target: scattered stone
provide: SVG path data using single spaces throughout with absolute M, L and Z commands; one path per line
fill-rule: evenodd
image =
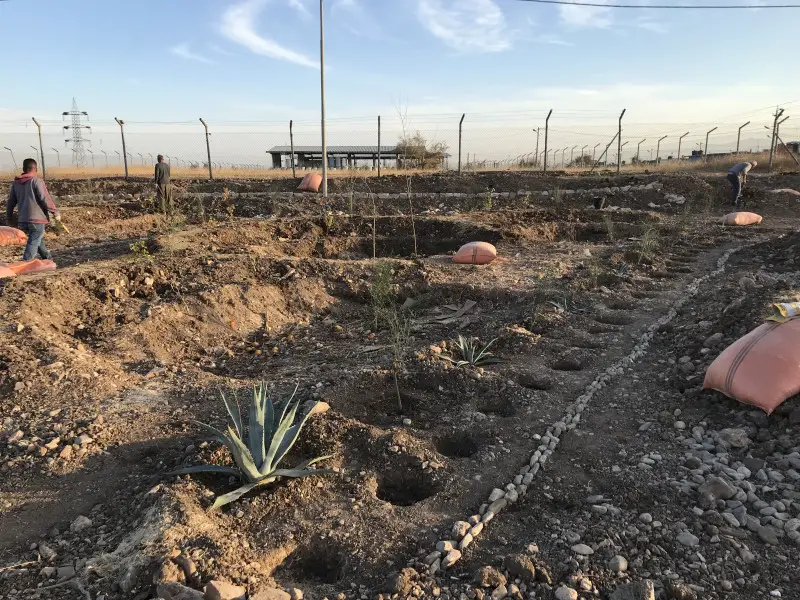
M 703 344 L 705 348 L 711 348 L 715 347 L 721 343 L 723 338 L 723 333 L 715 333 L 704 340 Z
M 483 587 L 490 587 L 495 588 L 501 585 L 505 585 L 507 582 L 506 577 L 499 571 L 495 568 L 490 566 L 485 566 L 477 570 L 474 577 L 474 583 Z
M 202 592 L 193 589 L 176 582 L 168 582 L 157 585 L 156 594 L 157 598 L 164 600 L 204 600 L 205 596 Z
M 765 543 L 772 545 L 778 544 L 779 540 L 776 531 L 772 527 L 766 526 L 759 526 L 756 532 L 759 538 Z
M 63 460 L 67 460 L 72 457 L 73 449 L 72 445 L 68 445 L 63 448 L 59 454 L 59 458 Z
M 70 532 L 76 533 L 92 527 L 92 520 L 82 515 L 80 515 L 71 523 L 70 528 Z
M 670 600 L 697 600 L 697 595 L 695 591 L 687 585 L 679 582 L 667 581 L 665 583 L 665 589 L 666 597 Z
M 655 600 L 654 584 L 650 579 L 636 582 L 624 584 L 620 586 L 610 595 L 609 600 Z
M 407 596 L 413 587 L 414 578 L 416 577 L 416 570 L 409 568 L 404 568 L 399 573 L 391 575 L 388 580 L 386 587 L 389 592 L 403 596 Z
M 447 553 L 442 560 L 441 565 L 442 568 L 448 568 L 457 562 L 461 558 L 462 554 L 459 550 L 455 549 Z
M 594 554 L 594 550 L 589 546 L 582 543 L 572 545 L 571 550 L 579 555 L 589 556 Z
M 609 561 L 608 565 L 609 569 L 615 572 L 621 573 L 627 571 L 628 566 L 628 562 L 626 558 L 620 555 L 616 555 Z
M 689 547 L 696 547 L 699 543 L 699 538 L 687 530 L 683 530 L 676 536 L 676 540 L 683 545 Z
M 556 590 L 555 595 L 555 600 L 578 600 L 579 596 L 577 591 L 571 588 L 565 586 L 561 586 Z
M 216 580 L 212 580 L 205 586 L 205 600 L 245 600 L 247 591 L 245 588 L 233 584 L 225 581 Z
M 725 480 L 719 477 L 712 477 L 698 488 L 698 492 L 704 495 L 709 495 L 713 499 L 719 498 L 725 500 L 732 498 L 737 494 L 737 489 Z
M 719 439 L 726 447 L 733 448 L 746 448 L 752 443 L 747 433 L 744 429 L 736 428 L 726 428 L 719 432 Z
M 651 514 L 649 513 L 643 513 L 639 516 L 639 520 L 643 523 L 646 524 L 651 524 L 654 520 Z
M 531 559 L 525 555 L 521 554 L 514 554 L 505 557 L 504 563 L 504 567 L 512 577 L 528 581 L 532 581 L 535 579 L 536 571 L 535 565 Z
M 292 588 L 289 592 L 290 599 L 293 600 L 303 600 L 304 598 L 304 593 L 298 588 Z
M 498 488 L 494 488 L 490 494 L 488 500 L 489 503 L 492 503 L 504 497 L 505 495 L 505 491 Z
M 76 438 L 74 442 L 74 444 L 76 444 L 80 446 L 84 446 L 89 444 L 93 442 L 93 438 L 86 434 L 82 434 Z
M 494 589 L 490 597 L 493 600 L 500 600 L 504 599 L 508 595 L 508 591 L 505 585 L 503 584 Z
M 677 430 L 684 430 L 686 429 L 686 425 L 684 421 L 677 420 L 679 421 L 675 421 L 673 427 Z
M 462 521 L 458 521 L 454 523 L 452 530 L 452 534 L 455 539 L 459 539 L 464 537 L 468 533 L 472 526 L 468 522 Z
M 61 566 L 57 568 L 57 578 L 60 580 L 68 579 L 74 577 L 76 573 L 76 571 L 73 565 L 64 565 L 66 566 Z
M 56 551 L 43 542 L 38 545 L 38 550 L 41 557 L 45 561 L 50 561 L 54 559 L 57 555 Z

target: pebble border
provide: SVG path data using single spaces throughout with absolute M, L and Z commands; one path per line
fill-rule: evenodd
M 423 562 L 428 568 L 428 573 L 432 575 L 455 564 L 462 556 L 462 551 L 475 541 L 489 523 L 510 504 L 514 503 L 527 492 L 528 487 L 558 445 L 562 434 L 577 427 L 580 422 L 582 413 L 596 393 L 605 387 L 613 377 L 632 365 L 645 354 L 657 330 L 673 320 L 682 306 L 697 294 L 702 284 L 723 272 L 731 255 L 746 246 L 726 250 L 717 261 L 717 268 L 703 276 L 695 279 L 687 286 L 684 292 L 673 304 L 668 312 L 648 327 L 630 353 L 609 367 L 585 388 L 584 393 L 568 406 L 565 416 L 548 427 L 544 436 L 539 439 L 540 444 L 527 463 L 503 489 L 495 487 L 476 514 L 454 523 L 452 530 L 452 539 L 438 541 L 435 550 L 425 556 Z

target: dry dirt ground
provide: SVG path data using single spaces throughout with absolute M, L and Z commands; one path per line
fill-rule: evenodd
M 228 580 L 255 593 L 278 588 L 313 599 L 436 598 L 609 598 L 621 586 L 635 598 L 799 598 L 800 580 L 796 567 L 800 506 L 800 407 L 792 398 L 770 417 L 701 388 L 705 369 L 724 347 L 763 321 L 772 301 L 797 299 L 797 197 L 769 190 L 800 187 L 800 174 L 751 177 L 747 207 L 765 216 L 759 227 L 723 228 L 724 180 L 694 176 L 574 177 L 487 173 L 465 177 L 443 176 L 336 181 L 329 204 L 312 195 L 290 195 L 292 182 L 184 182 L 175 215 L 157 213 L 145 182 L 50 182 L 71 234 L 47 237 L 60 268 L 54 272 L 2 281 L 0 348 L 0 598 L 156 599 L 158 583 L 172 581 L 200 590 L 209 580 Z M 225 423 L 219 390 L 240 390 L 240 399 L 263 380 L 283 399 L 297 386 L 301 400 L 325 400 L 331 410 L 311 419 L 286 463 L 328 453 L 331 474 L 277 483 L 218 512 L 207 511 L 215 496 L 233 485 L 220 476 L 167 477 L 170 470 L 203 462 L 229 464 L 230 458 L 192 422 Z M 375 317 L 373 272 L 382 263 L 391 265 L 390 303 L 409 327 L 400 338 Z M 458 367 L 447 361 L 459 334 L 488 343 L 501 363 L 481 368 Z M 494 243 L 502 259 L 486 266 L 454 265 L 446 256 L 471 239 Z M 557 424 L 589 387 L 596 390 L 576 427 L 563 432 Z M 444 545 L 466 522 L 472 531 L 459 556 Z M 548 460 L 531 469 L 530 455 L 548 449 Z M 195 574 L 179 569 L 174 558 L 192 560 Z M 732 493 L 703 494 L 710 482 Z M 499 492 L 506 507 L 484 504 Z M 593 208 L 595 197 L 605 198 L 607 210 Z M 2 248 L 0 259 L 12 257 L 18 249 Z M 654 333 L 646 348 L 640 341 L 651 327 Z

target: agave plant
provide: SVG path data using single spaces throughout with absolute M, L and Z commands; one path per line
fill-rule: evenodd
M 481 348 L 473 341 L 459 335 L 455 344 L 462 359 L 457 359 L 447 356 L 442 355 L 441 358 L 453 363 L 458 367 L 467 366 L 473 366 L 473 367 L 499 363 L 501 360 L 488 352 L 488 348 L 495 342 L 497 338 L 494 339 Z
M 254 387 L 246 431 L 236 397 L 232 400 L 221 394 L 232 423 L 225 433 L 207 424 L 196 422 L 229 449 L 237 468 L 215 465 L 199 465 L 173 471 L 170 475 L 177 475 L 207 472 L 234 476 L 246 483 L 233 491 L 217 497 L 211 509 L 215 510 L 238 499 L 250 491 L 273 482 L 280 477 L 298 478 L 331 472 L 325 469 L 310 469 L 312 465 L 331 456 L 322 456 L 305 461 L 290 469 L 281 469 L 277 467 L 298 439 L 301 430 L 311 415 L 327 410 L 327 404 L 317 402 L 295 423 L 300 402 L 294 400 L 297 388 L 285 403 L 274 404 L 263 383 Z

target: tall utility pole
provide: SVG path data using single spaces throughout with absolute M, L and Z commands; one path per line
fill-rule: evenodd
M 4 149 L 8 151 L 11 155 L 15 170 L 18 169 L 18 168 L 14 154 L 12 149 L 8 147 L 4 147 Z
M 773 126 L 768 167 L 770 171 L 772 168 L 774 153 L 775 143 L 775 139 L 777 131 L 777 126 L 778 120 L 782 115 L 784 113 L 784 109 L 776 109 L 774 116 Z
M 546 118 L 545 127 L 545 138 L 544 153 L 543 172 L 547 171 L 548 145 L 549 123 L 549 119 L 553 111 L 554 110 L 550 109 Z M 554 154 L 553 160 L 555 163 L 555 152 Z
M 462 146 L 462 138 L 463 122 L 465 117 L 465 113 L 463 113 L 461 118 L 459 122 L 458 145 L 458 174 L 461 174 L 461 168 Z
M 91 126 L 82 124 L 82 118 L 88 120 L 88 113 L 84 111 L 79 111 L 75 98 L 73 98 L 72 109 L 62 113 L 62 118 L 71 117 L 71 124 L 63 127 L 65 131 L 71 129 L 71 138 L 65 140 L 65 144 L 72 143 L 72 148 L 73 164 L 80 169 L 86 166 L 86 152 L 83 144 L 90 142 L 83 138 L 83 130 L 91 131 Z
M 126 143 L 124 131 L 124 121 L 120 119 L 115 117 L 115 121 L 116 121 L 120 128 L 122 142 L 124 163 L 125 173 L 125 179 L 127 180 L 129 176 L 128 169 L 128 163 L 127 156 Z
M 750 124 L 750 120 L 742 125 L 738 128 L 737 139 L 736 152 L 738 155 L 740 148 L 740 144 L 741 132 L 743 128 Z
M 327 140 L 325 102 L 325 76 L 324 53 L 324 0 L 319 0 L 320 22 L 320 84 L 321 106 L 321 141 L 322 145 L 321 149 L 322 161 L 322 191 L 323 199 L 327 197 L 328 190 L 327 171 Z

